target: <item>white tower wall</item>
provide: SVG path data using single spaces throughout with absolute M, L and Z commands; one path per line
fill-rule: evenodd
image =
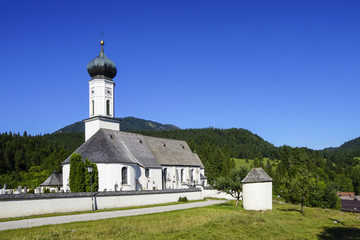
M 108 118 L 102 117 L 93 117 L 95 118 L 91 118 L 84 120 L 85 124 L 85 141 L 86 141 L 92 136 L 100 129 L 102 128 L 107 129 L 119 131 L 120 130 L 120 126 L 119 122 L 115 119 Z
M 89 81 L 89 119 L 84 120 L 85 124 L 85 142 L 101 128 L 102 128 L 120 131 L 120 124 L 114 117 L 114 90 L 115 82 L 109 78 L 97 76 Z
M 115 83 L 113 80 L 105 78 L 97 77 L 89 81 L 89 117 L 100 116 L 104 116 L 114 118 L 114 89 Z

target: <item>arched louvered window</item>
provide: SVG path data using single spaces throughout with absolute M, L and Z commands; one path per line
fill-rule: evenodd
M 184 182 L 184 169 L 181 169 L 180 178 L 181 182 Z
M 122 179 L 122 184 L 128 184 L 128 171 L 127 167 L 123 167 L 121 171 L 122 177 L 121 175 Z
M 91 115 L 94 115 L 95 113 L 95 104 L 94 100 L 92 100 L 91 111 Z
M 106 109 L 107 115 L 111 115 L 110 110 L 110 100 L 107 100 L 106 105 Z
M 191 169 L 190 174 L 190 180 L 192 184 L 194 180 L 193 172 L 195 172 L 193 171 L 195 170 Z

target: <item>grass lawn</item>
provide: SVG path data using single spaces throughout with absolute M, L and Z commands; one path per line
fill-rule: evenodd
M 231 158 L 234 160 L 235 166 L 235 167 L 239 169 L 241 166 L 245 167 L 249 169 L 251 169 L 251 164 L 252 166 L 254 162 L 255 161 L 251 159 L 245 160 L 247 159 L 243 159 Z M 276 166 L 277 166 L 278 162 L 273 160 L 269 160 L 271 165 L 273 166 L 273 170 L 275 170 Z M 269 158 L 264 158 L 263 161 L 265 167 L 268 159 Z
M 341 212 L 336 210 L 309 208 L 304 208 L 305 216 L 299 212 L 299 206 L 287 204 L 274 203 L 274 210 L 264 212 L 246 211 L 239 207 L 235 207 L 233 202 L 201 208 L 154 214 L 110 219 L 39 227 L 25 229 L 1 231 L 0 239 L 153 239 L 252 239 L 360 239 L 360 214 Z

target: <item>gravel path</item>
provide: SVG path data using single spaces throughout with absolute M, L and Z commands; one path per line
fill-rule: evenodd
M 28 228 L 37 226 L 58 224 L 74 222 L 94 220 L 122 217 L 155 213 L 186 209 L 201 207 L 218 204 L 226 202 L 225 200 L 209 200 L 205 201 L 174 205 L 145 208 L 125 210 L 102 212 L 97 212 L 82 214 L 61 216 L 38 218 L 28 219 L 13 221 L 4 222 L 0 222 L 0 231 L 4 230 L 22 228 Z

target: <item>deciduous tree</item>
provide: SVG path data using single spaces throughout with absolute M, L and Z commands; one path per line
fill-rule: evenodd
M 303 207 L 305 203 L 305 202 L 310 195 L 315 193 L 316 189 L 316 184 L 315 179 L 311 173 L 306 169 L 304 168 L 300 168 L 294 176 L 285 178 L 284 180 L 285 186 L 284 192 L 287 199 L 296 204 L 300 204 L 301 206 L 301 212 L 303 215 Z
M 224 176 L 217 179 L 215 187 L 219 190 L 224 191 L 229 194 L 237 200 L 236 202 L 236 206 L 238 206 L 238 203 L 242 195 L 242 185 L 241 180 L 245 177 L 248 172 L 248 169 L 242 167 L 239 169 L 233 169 L 231 170 L 229 175 L 228 176 Z

